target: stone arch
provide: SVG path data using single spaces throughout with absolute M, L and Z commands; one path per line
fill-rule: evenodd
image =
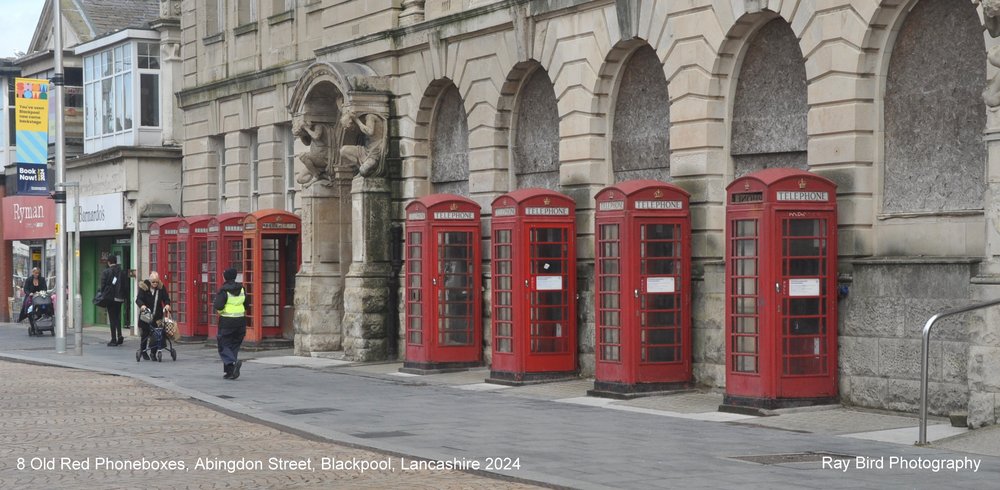
M 981 135 L 986 125 L 986 108 L 980 95 L 986 81 L 986 53 L 979 16 L 973 4 L 957 0 L 918 0 L 895 12 L 892 33 L 887 39 L 879 69 L 882 83 L 879 90 L 882 107 L 880 114 L 884 138 L 881 143 L 882 185 L 881 213 L 891 213 L 958 211 L 983 209 L 986 184 L 984 177 L 987 154 Z
M 288 108 L 291 115 L 302 114 L 311 109 L 319 113 L 326 111 L 325 104 L 331 89 L 343 97 L 350 97 L 352 93 L 372 91 L 379 92 L 386 92 L 387 88 L 383 82 L 377 78 L 376 72 L 366 65 L 355 63 L 338 63 L 318 62 L 309 66 L 301 76 L 293 89 L 289 99 Z
M 426 172 L 430 193 L 450 193 L 469 197 L 468 124 L 466 110 L 459 90 L 450 79 L 443 78 L 434 81 L 429 85 L 420 101 L 414 136 L 418 143 L 419 153 L 426 158 Z
M 731 87 L 731 97 L 729 151 L 733 164 L 733 176 L 737 177 L 766 168 L 791 168 L 808 169 L 807 153 L 808 137 L 807 124 L 809 107 L 807 93 L 807 79 L 805 63 L 798 40 L 787 21 L 776 16 L 761 17 L 756 29 L 748 36 L 736 65 L 737 76 Z
M 291 93 L 287 107 L 293 118 L 293 131 L 310 149 L 297 159 L 312 169 L 313 178 L 302 192 L 302 265 L 296 277 L 295 350 L 297 354 L 344 349 L 349 358 L 360 360 L 382 359 L 386 356 L 385 314 L 367 311 L 387 311 L 384 294 L 388 278 L 388 244 L 384 238 L 389 235 L 390 188 L 384 171 L 385 152 L 368 153 L 381 170 L 370 173 L 348 166 L 344 150 L 372 149 L 378 143 L 384 150 L 388 142 L 389 93 L 387 82 L 367 66 L 354 63 L 333 63 L 317 62 L 304 71 Z M 362 123 L 381 130 L 377 141 L 371 138 L 363 145 L 349 141 Z M 344 113 L 354 113 L 354 119 L 340 117 Z M 364 216 L 364 220 L 354 221 L 353 216 Z
M 501 88 L 501 95 L 498 105 L 498 125 L 508 146 L 509 156 L 509 190 L 530 187 L 559 189 L 559 112 L 553 84 L 546 71 L 535 59 L 515 64 Z
M 620 57 L 621 51 L 613 50 L 612 57 L 618 61 L 607 66 L 615 69 L 610 107 L 607 113 L 611 183 L 634 179 L 654 179 L 670 181 L 670 161 L 669 150 L 670 100 L 668 92 L 668 83 L 664 73 L 663 65 L 652 47 L 645 42 L 634 40 L 623 44 L 625 49 L 624 56 Z

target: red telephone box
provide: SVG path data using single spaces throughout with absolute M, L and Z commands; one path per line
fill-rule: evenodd
M 595 290 L 596 324 L 595 385 L 591 395 L 619 397 L 685 387 L 692 379 L 691 348 L 691 290 L 689 193 L 674 185 L 651 180 L 632 180 L 605 188 L 596 195 L 595 236 L 596 285 Z
M 178 229 L 178 246 L 185 249 L 186 261 L 179 265 L 183 279 L 176 290 L 169 290 L 173 304 L 174 316 L 180 333 L 183 339 L 206 339 L 210 312 L 212 308 L 212 300 L 207 281 L 207 266 L 209 258 L 208 241 L 208 225 L 213 217 L 206 215 L 186 218 Z
M 501 196 L 492 202 L 492 363 L 489 381 L 502 384 L 519 384 L 572 377 L 577 373 L 575 203 L 569 196 L 543 189 L 522 189 Z
M 158 272 L 161 280 L 171 296 L 177 291 L 177 286 L 173 282 L 177 274 L 178 262 L 178 235 L 180 226 L 184 222 L 183 218 L 173 217 L 157 219 L 150 226 L 150 233 L 149 270 L 141 279 L 148 279 L 148 272 Z
M 244 212 L 231 212 L 221 214 L 211 219 L 208 224 L 207 252 L 208 256 L 207 269 L 207 280 L 203 284 L 207 285 L 209 294 L 212 298 L 224 281 L 221 273 L 231 267 L 238 271 L 237 281 L 242 283 L 243 257 L 242 249 L 243 243 L 243 221 L 246 216 Z M 207 334 L 210 343 L 217 337 L 218 323 L 218 313 L 215 309 L 210 307 Z
M 406 352 L 403 370 L 409 372 L 438 372 L 444 370 L 454 370 L 482 365 L 481 266 L 481 226 L 479 205 L 467 198 L 448 194 L 437 194 L 412 201 L 406 208 Z
M 245 340 L 250 343 L 259 343 L 265 338 L 283 338 L 283 329 L 291 329 L 290 316 L 283 315 L 284 308 L 293 306 L 295 277 L 301 263 L 301 221 L 298 216 L 282 210 L 268 209 L 248 214 L 243 221 L 243 283 L 247 296 L 245 304 L 249 321 Z
M 736 179 L 727 187 L 726 296 L 726 329 L 727 369 L 725 405 L 734 405 L 771 408 L 834 402 L 837 398 L 837 308 L 836 299 L 837 245 L 836 185 L 828 179 L 796 169 L 768 169 Z

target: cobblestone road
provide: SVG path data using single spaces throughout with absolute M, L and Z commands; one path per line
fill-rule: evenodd
M 401 468 L 417 460 L 312 440 L 218 412 L 176 394 L 129 378 L 55 367 L 0 361 L 0 489 L 42 488 L 47 489 L 112 488 L 404 488 L 415 489 L 476 488 L 538 488 L 528 485 L 452 470 Z M 324 458 L 331 463 L 389 464 L 390 469 L 371 470 L 322 468 Z M 295 469 L 290 465 L 310 460 L 310 468 Z M 261 469 L 238 469 L 249 465 L 259 465 Z M 278 468 L 284 459 L 285 469 Z

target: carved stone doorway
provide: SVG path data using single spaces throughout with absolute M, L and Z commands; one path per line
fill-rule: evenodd
M 288 108 L 293 117 L 293 132 L 309 148 L 297 157 L 303 165 L 297 179 L 302 186 L 303 262 L 296 281 L 295 354 L 302 355 L 343 349 L 349 359 L 362 361 L 384 359 L 386 355 L 387 286 L 389 273 L 387 236 L 390 222 L 390 196 L 385 167 L 385 156 L 388 139 L 389 94 L 386 83 L 364 64 L 318 62 L 308 67 L 293 91 Z

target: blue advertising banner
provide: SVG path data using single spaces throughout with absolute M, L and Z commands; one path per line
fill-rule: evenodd
M 48 124 L 48 103 L 49 81 L 38 79 L 16 78 L 15 83 L 15 117 L 17 177 L 17 193 L 31 195 L 48 195 L 47 172 L 48 138 L 47 134 Z
M 17 162 L 17 194 L 22 195 L 43 195 L 48 196 L 49 190 L 47 180 L 47 165 L 42 165 Z

